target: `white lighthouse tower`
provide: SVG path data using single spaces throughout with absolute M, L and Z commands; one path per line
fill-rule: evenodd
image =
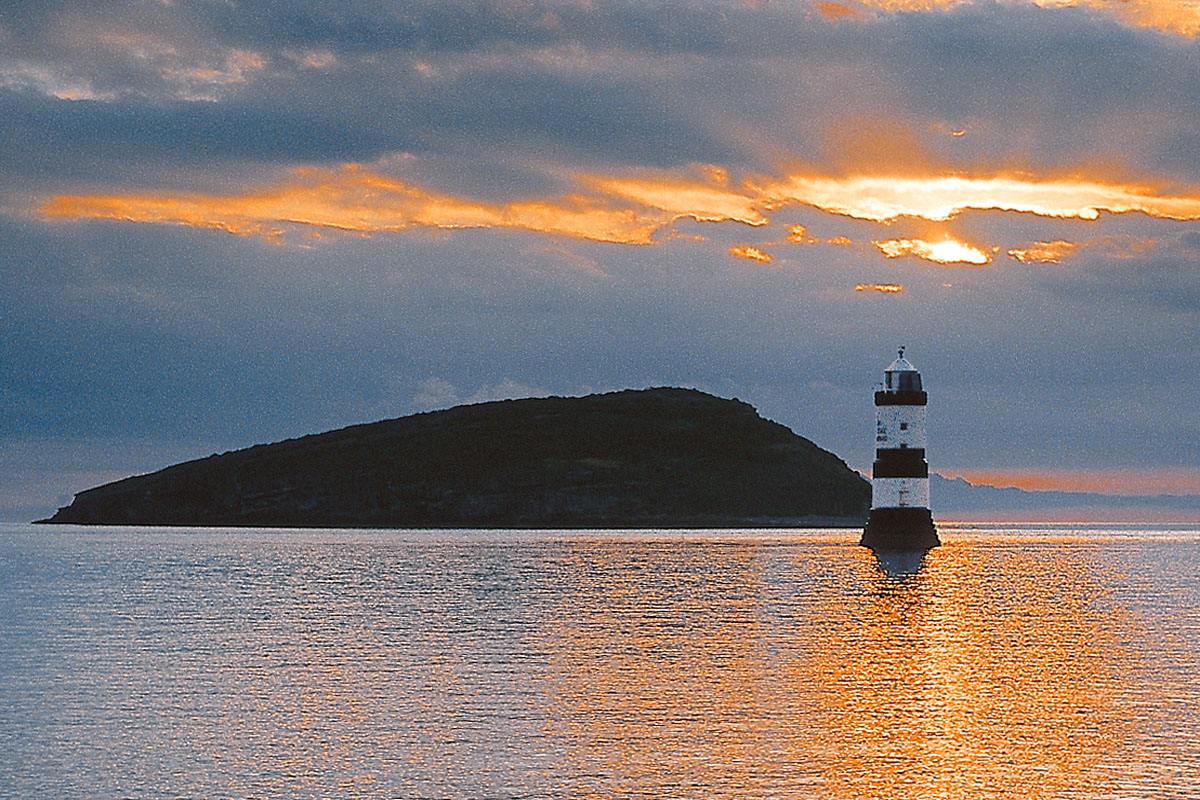
M 923 390 L 919 371 L 905 358 L 902 346 L 897 359 L 886 369 L 883 387 L 875 392 L 876 420 L 876 453 L 873 468 L 871 509 L 860 544 L 881 551 L 923 551 L 940 544 L 929 508 L 928 466 L 925 457 L 927 393 Z

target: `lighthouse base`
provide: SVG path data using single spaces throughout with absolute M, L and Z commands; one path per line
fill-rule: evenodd
M 926 508 L 872 508 L 870 513 L 859 545 L 878 551 L 924 551 L 940 544 L 930 511 Z

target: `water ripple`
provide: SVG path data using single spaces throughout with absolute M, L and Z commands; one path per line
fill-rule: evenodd
M 1152 798 L 1197 796 L 1200 783 L 1200 535 L 1194 529 L 959 526 L 944 529 L 945 545 L 918 559 L 875 558 L 844 531 L 414 532 L 173 530 L 0 528 L 0 797 L 489 797 Z

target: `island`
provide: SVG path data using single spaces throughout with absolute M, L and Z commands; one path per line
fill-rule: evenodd
M 191 526 L 442 528 L 547 528 L 860 526 L 870 506 L 870 484 L 835 455 L 758 414 L 750 404 L 689 389 L 657 388 L 572 397 L 549 397 L 479 403 L 370 423 L 210 456 L 83 491 L 44 523 Z

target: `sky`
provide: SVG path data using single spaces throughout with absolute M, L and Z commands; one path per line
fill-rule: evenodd
M 349 0 L 337 3 L 196 0 L 0 3 L 0 518 L 32 519 L 95 484 L 230 449 L 473 401 L 681 385 L 741 399 L 868 473 L 873 455 L 873 387 L 902 344 L 929 392 L 930 470 L 999 485 L 1128 493 L 1200 493 L 1200 0 L 794 0 L 787 2 Z

